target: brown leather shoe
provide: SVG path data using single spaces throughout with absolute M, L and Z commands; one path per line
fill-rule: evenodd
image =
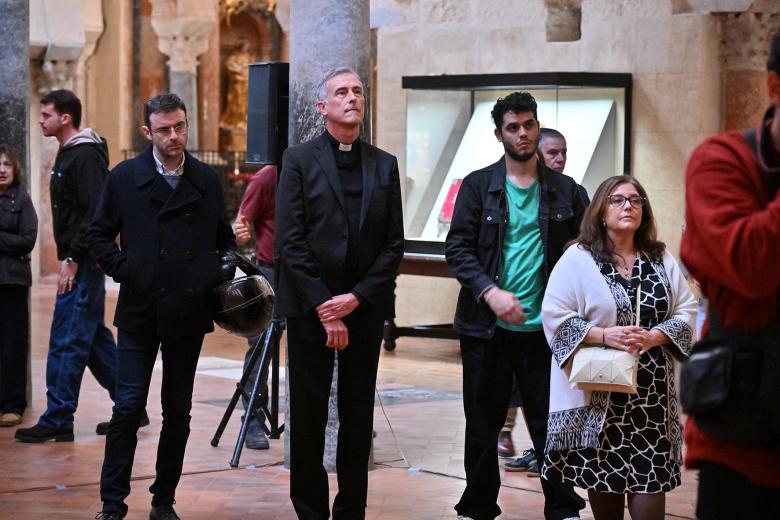
M 500 457 L 514 457 L 515 451 L 511 435 L 511 432 L 507 432 L 501 431 L 498 437 L 497 452 Z
M 22 421 L 22 417 L 20 414 L 10 413 L 3 413 L 0 417 L 0 426 L 5 427 L 14 426 L 20 424 Z

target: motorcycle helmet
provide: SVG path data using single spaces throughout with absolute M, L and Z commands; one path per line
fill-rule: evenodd
M 215 315 L 214 321 L 221 327 L 232 334 L 245 337 L 250 337 L 258 335 L 264 331 L 271 321 L 273 314 L 274 292 L 267 280 L 262 275 L 251 275 L 237 278 L 228 281 L 218 286 L 214 290 L 218 298 L 218 310 Z

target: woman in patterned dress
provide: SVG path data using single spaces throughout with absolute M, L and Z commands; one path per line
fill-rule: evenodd
M 566 481 L 587 490 L 596 520 L 623 519 L 626 496 L 632 520 L 664 519 L 665 493 L 680 485 L 681 434 L 672 360 L 685 358 L 690 348 L 695 317 L 695 302 L 678 264 L 656 237 L 656 226 L 646 192 L 634 178 L 626 176 L 608 178 L 599 186 L 583 220 L 579 237 L 566 251 L 551 274 L 542 309 L 544 329 L 553 354 L 547 443 L 543 474 L 546 479 Z M 568 378 L 571 358 L 580 345 L 604 345 L 638 355 L 637 393 L 587 392 L 571 387 Z M 635 326 L 637 289 L 640 284 L 640 326 Z

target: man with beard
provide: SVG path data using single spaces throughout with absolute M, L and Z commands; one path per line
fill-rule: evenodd
M 529 430 L 539 465 L 543 456 L 547 430 L 551 354 L 542 330 L 541 305 L 547 278 L 568 241 L 576 237 L 585 207 L 574 180 L 546 167 L 537 155 L 539 128 L 536 102 L 530 94 L 517 92 L 498 100 L 491 114 L 496 127 L 495 136 L 504 145 L 505 155 L 494 164 L 468 174 L 460 189 L 445 247 L 447 262 L 462 285 L 453 325 L 461 334 L 461 352 L 463 363 L 463 398 L 466 417 L 465 464 L 467 486 L 455 508 L 462 519 L 492 519 L 502 513 L 496 502 L 501 482 L 496 449 L 499 431 L 504 423 L 513 375 L 517 378 Z M 545 518 L 549 520 L 575 519 L 585 503 L 570 488 L 559 483 L 542 480 L 545 503 Z

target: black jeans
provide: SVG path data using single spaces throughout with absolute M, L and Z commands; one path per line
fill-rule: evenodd
M 749 481 L 747 477 L 724 466 L 714 463 L 700 463 L 698 497 L 696 515 L 697 520 L 776 520 L 780 518 L 780 489 L 776 489 L 760 486 Z
M 0 413 L 14 413 L 22 415 L 27 407 L 26 393 L 27 377 L 27 360 L 29 333 L 29 287 L 18 285 L 0 285 Z
M 497 327 L 493 339 L 483 339 L 462 335 L 460 343 L 463 366 L 463 399 L 466 418 L 465 465 L 467 484 L 460 501 L 455 507 L 458 514 L 481 520 L 491 520 L 501 514 L 497 499 L 501 483 L 497 455 L 497 437 L 505 421 L 514 374 L 522 397 L 523 410 L 539 466 L 543 462 L 549 407 L 549 391 L 551 352 L 542 332 L 514 332 Z M 586 503 L 573 490 L 572 486 L 542 479 L 541 483 L 545 498 L 544 516 L 547 520 L 556 520 L 576 516 Z
M 153 494 L 153 504 L 172 501 L 181 475 L 185 449 L 190 430 L 193 385 L 197 363 L 204 335 L 180 337 L 163 337 L 140 335 L 119 329 L 118 336 L 116 399 L 106 439 L 105 454 L 100 481 L 101 495 L 105 511 L 117 511 L 125 515 L 128 509 L 123 500 L 130 494 L 130 480 L 140 419 L 146 406 L 152 372 L 159 348 L 162 353 L 162 379 L 161 398 L 163 419 L 156 460 L 156 478 L 149 491 Z
M 325 347 L 326 335 L 320 321 L 287 318 L 290 407 L 290 497 L 299 519 L 324 520 L 329 518 L 328 476 L 322 463 L 335 349 Z M 348 329 L 349 342 L 346 348 L 338 352 L 338 380 L 337 385 L 339 428 L 336 460 L 338 489 L 333 506 L 333 519 L 364 519 L 368 481 L 367 469 L 372 440 L 374 397 L 376 378 L 384 321 L 378 314 L 358 310 L 356 315 L 347 316 L 344 321 Z

